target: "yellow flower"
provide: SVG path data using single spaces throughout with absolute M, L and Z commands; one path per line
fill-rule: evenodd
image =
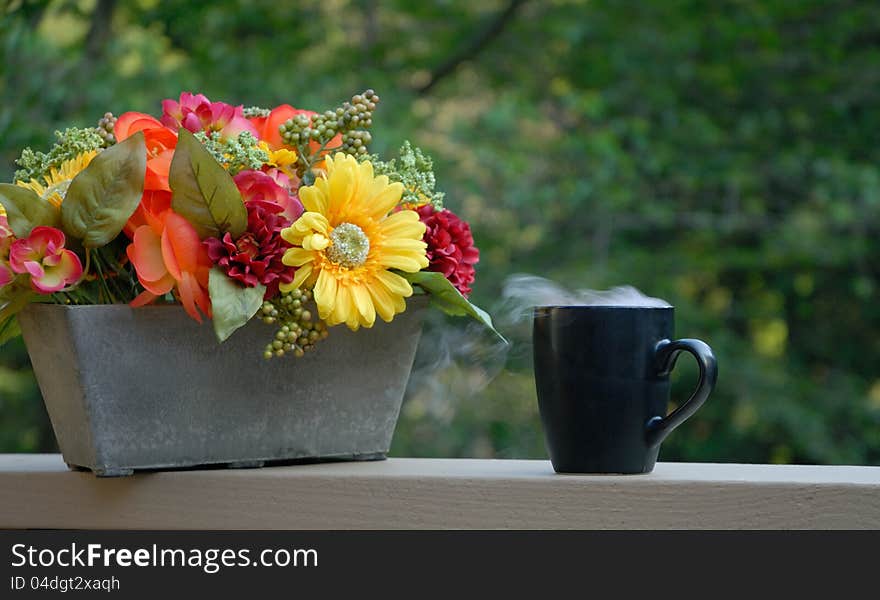
M 73 158 L 63 162 L 59 168 L 52 167 L 49 173 L 43 176 L 43 182 L 33 178 L 28 182 L 18 181 L 17 185 L 31 190 L 57 207 L 61 205 L 72 180 L 89 165 L 92 159 L 97 155 L 97 151 L 88 151 L 80 154 Z
M 415 211 L 407 210 L 390 213 L 400 201 L 404 187 L 398 182 L 391 184 L 386 176 L 374 176 L 372 164 L 367 161 L 359 163 L 351 156 L 339 153 L 326 159 L 326 172 L 313 185 L 299 188 L 299 196 L 306 211 L 292 226 L 282 231 L 282 236 L 296 247 L 287 250 L 283 258 L 284 265 L 299 267 L 291 284 L 281 286 L 282 291 L 289 291 L 303 285 L 312 286 L 320 317 L 330 325 L 345 323 L 353 330 L 374 325 L 377 313 L 386 323 L 405 310 L 405 298 L 412 295 L 412 287 L 406 279 L 388 269 L 415 272 L 427 267 L 426 245 L 422 240 L 426 229 Z
M 272 150 L 267 142 L 261 140 L 257 146 L 268 154 L 269 158 L 267 164 L 277 168 L 289 176 L 294 177 L 295 173 L 292 167 L 295 166 L 298 157 L 296 152 L 288 149 L 283 148 L 276 150 Z

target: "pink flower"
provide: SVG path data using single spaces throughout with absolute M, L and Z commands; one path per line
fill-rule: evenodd
M 243 105 L 235 106 L 220 102 L 212 102 L 202 94 L 194 94 L 182 92 L 178 102 L 168 98 L 162 102 L 163 110 L 161 121 L 164 125 L 172 129 L 184 128 L 194 133 L 201 131 L 219 131 L 223 137 L 235 137 L 246 130 L 257 137 L 257 131 L 253 124 L 243 116 Z
M 11 270 L 6 260 L 8 257 L 8 252 L 15 238 L 13 233 L 9 227 L 6 215 L 0 215 L 0 288 L 6 286 L 15 278 L 15 274 Z
M 245 202 L 256 201 L 270 202 L 278 205 L 282 208 L 281 216 L 292 222 L 299 218 L 305 209 L 298 197 L 289 192 L 289 177 L 277 170 L 271 174 L 265 172 L 253 170 L 240 171 L 233 179 L 240 192 Z
M 471 291 L 470 284 L 475 280 L 475 265 L 479 260 L 479 250 L 475 247 L 469 224 L 447 209 L 436 211 L 430 203 L 417 209 L 421 220 L 426 226 L 424 240 L 427 244 L 427 256 L 430 262 L 428 270 L 441 272 L 465 298 Z
M 0 215 L 0 259 L 5 258 L 11 245 L 15 238 L 13 233 L 9 226 L 7 218 L 5 215 Z
M 78 281 L 82 275 L 83 267 L 77 255 L 73 252 L 64 248 L 65 238 L 63 232 L 52 227 L 41 226 L 33 229 L 27 239 L 16 240 L 10 247 L 10 266 L 15 273 L 30 275 L 32 288 L 39 293 L 50 294 L 58 291 Z
M 293 183 L 288 175 L 279 169 L 277 168 L 269 168 L 263 171 L 263 172 L 269 176 L 280 186 L 289 191 L 292 189 Z
M 0 261 L 0 288 L 1 288 L 7 285 L 15 278 L 15 274 L 11 270 L 9 266 L 2 261 Z

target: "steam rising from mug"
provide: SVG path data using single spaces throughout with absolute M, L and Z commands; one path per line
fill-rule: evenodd
M 620 286 L 605 290 L 592 290 L 588 289 L 570 290 L 548 279 L 526 274 L 517 274 L 509 277 L 505 282 L 502 296 L 508 307 L 507 313 L 513 310 L 521 318 L 524 310 L 526 317 L 531 318 L 531 309 L 535 306 L 606 306 L 629 307 L 671 307 L 669 303 L 664 300 L 647 296 L 632 286 Z M 517 306 L 522 310 L 516 311 Z
M 425 318 L 423 333 L 411 372 L 402 417 L 420 420 L 425 414 L 447 425 L 455 415 L 459 403 L 468 401 L 488 386 L 506 367 L 511 346 L 476 322 L 459 318 L 447 318 L 438 311 L 429 311 Z
M 497 328 L 511 343 L 505 344 L 478 324 L 462 319 L 445 319 L 435 310 L 429 314 L 408 387 L 404 416 L 418 417 L 427 414 L 446 423 L 455 415 L 457 403 L 470 401 L 507 367 L 518 371 L 531 366 L 532 346 L 531 332 L 533 307 L 551 305 L 592 305 L 646 307 L 669 307 L 668 302 L 647 296 L 632 286 L 622 286 L 603 291 L 585 289 L 571 290 L 546 278 L 525 274 L 515 274 L 505 280 L 500 301 L 487 308 Z

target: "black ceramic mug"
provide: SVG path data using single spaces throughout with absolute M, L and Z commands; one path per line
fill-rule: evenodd
M 717 376 L 716 360 L 710 347 L 700 340 L 684 339 L 673 341 L 674 311 L 673 307 L 542 306 L 535 308 L 533 330 L 535 375 L 539 406 L 548 449 L 554 469 L 562 473 L 646 473 L 653 470 L 661 443 L 669 433 L 699 409 L 714 388 Z M 682 350 L 692 354 L 698 362 L 700 373 L 697 389 L 686 402 L 667 415 L 666 411 L 670 395 L 669 374 Z

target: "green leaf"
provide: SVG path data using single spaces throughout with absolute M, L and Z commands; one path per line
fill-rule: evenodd
M 0 187 L 0 202 L 6 211 L 10 227 L 17 238 L 27 238 L 34 227 L 41 226 L 58 227 L 60 220 L 60 212 L 57 207 L 41 197 L 32 190 L 14 184 L 2 183 Z
M 220 237 L 227 231 L 236 239 L 247 229 L 247 212 L 240 194 L 231 176 L 188 130 L 181 128 L 169 175 L 169 183 L 172 190 L 172 209 L 186 218 L 196 229 L 200 237 Z
M 215 333 L 219 341 L 223 342 L 235 331 L 247 323 L 261 307 L 266 289 L 262 284 L 255 287 L 243 287 L 229 277 L 219 269 L 215 267 L 209 273 L 209 293 L 212 304 L 212 317 Z
M 482 309 L 471 303 L 454 287 L 442 273 L 429 271 L 420 271 L 415 273 L 400 272 L 399 274 L 408 280 L 411 284 L 418 285 L 431 295 L 432 304 L 447 314 L 454 316 L 470 316 L 487 327 L 506 343 L 506 339 L 495 329 L 490 315 Z
M 91 162 L 88 167 L 76 176 L 71 183 L 61 207 L 61 223 L 65 232 L 80 240 L 85 248 L 96 248 L 105 246 L 119 235 L 127 221 L 136 209 L 142 196 L 146 167 L 146 150 L 143 133 L 139 132 L 125 140 L 99 153 Z

